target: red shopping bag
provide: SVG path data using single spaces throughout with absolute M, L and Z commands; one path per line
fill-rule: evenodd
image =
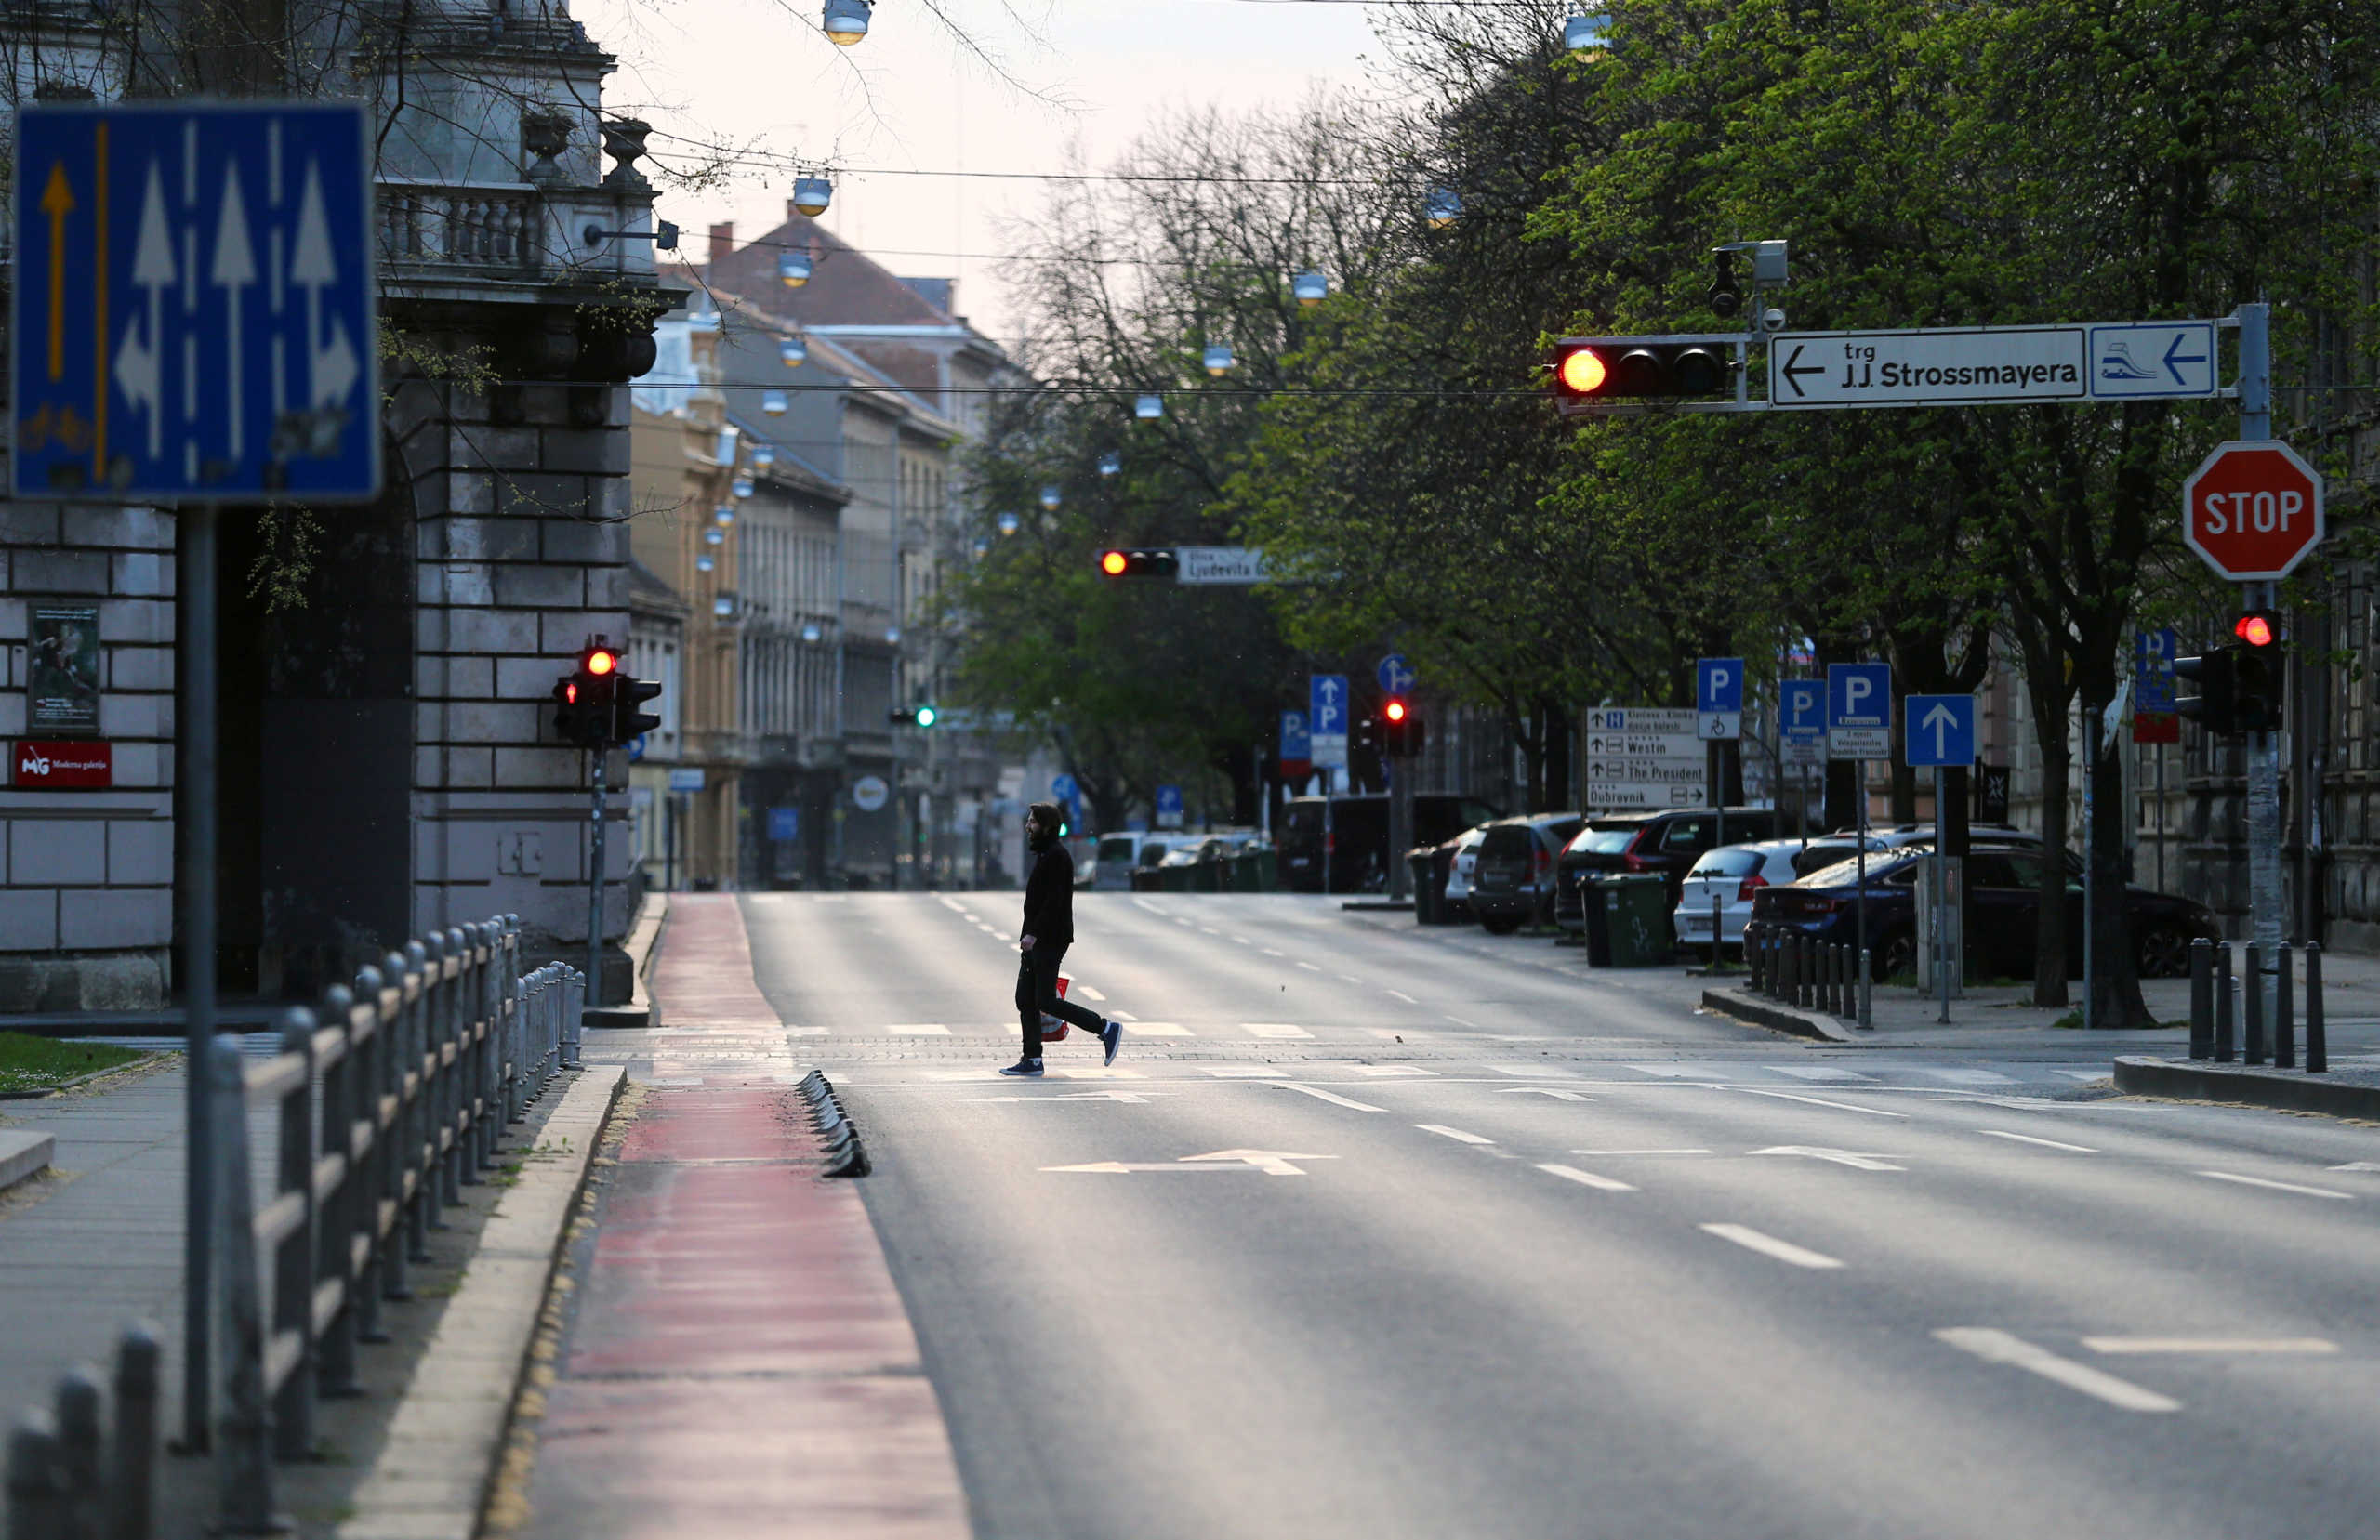
M 1068 1035 L 1070 1024 L 1058 1017 L 1045 1013 L 1041 1017 L 1043 1041 L 1047 1042 L 1063 1041 Z M 1066 997 L 1071 978 L 1061 974 L 1056 982 L 1056 994 L 1061 998 Z

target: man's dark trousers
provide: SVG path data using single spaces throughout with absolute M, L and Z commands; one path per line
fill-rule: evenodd
M 1022 954 L 1015 999 L 1021 1016 L 1025 1059 L 1038 1059 L 1041 1055 L 1041 1015 L 1053 1015 L 1097 1037 L 1106 1023 L 1095 1012 L 1057 995 L 1056 987 L 1065 946 L 1039 943 Z

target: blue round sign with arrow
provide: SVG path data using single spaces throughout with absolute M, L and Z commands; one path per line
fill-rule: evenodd
M 1390 695 L 1401 695 L 1410 691 L 1417 679 L 1417 674 L 1408 664 L 1403 653 L 1390 653 L 1379 661 L 1376 670 L 1376 678 L 1382 691 Z

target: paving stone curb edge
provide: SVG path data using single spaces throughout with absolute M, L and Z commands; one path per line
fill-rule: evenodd
M 353 1498 L 353 1512 L 337 1530 L 338 1540 L 471 1540 L 509 1432 L 510 1415 L 561 1248 L 613 1108 L 628 1078 L 624 1066 L 591 1066 L 575 1073 L 554 1113 L 538 1131 L 536 1152 L 524 1152 L 517 1181 L 501 1198 L 390 1422 L 385 1445 Z
M 1848 1044 L 1860 1041 L 1849 1028 L 1831 1017 L 1787 1007 L 1739 989 L 1710 989 L 1704 991 L 1700 999 L 1704 1008 L 1774 1030 L 1830 1042 Z
M 2361 1119 L 2380 1120 L 2380 1086 L 2331 1081 L 2301 1073 L 2266 1073 L 2256 1069 L 2122 1055 L 2113 1060 L 2113 1086 L 2122 1093 L 2215 1100 Z

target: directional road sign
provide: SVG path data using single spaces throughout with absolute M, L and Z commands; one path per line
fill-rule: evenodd
M 1776 408 L 1823 409 L 2105 401 L 2159 397 L 2209 397 L 2217 391 L 2215 322 L 2191 322 L 1782 334 L 1768 344 L 1768 401 Z
M 2171 626 L 2136 633 L 2134 736 L 2137 744 L 2168 744 L 2180 742 L 2175 665 L 2178 646 L 2176 634 Z
M 1587 808 L 1593 811 L 1704 804 L 1709 754 L 1697 734 L 1697 714 L 1679 708 L 1597 707 L 1588 713 Z
M 1183 818 L 1183 802 L 1182 791 L 1178 785 L 1167 784 L 1157 787 L 1155 802 L 1156 822 L 1159 828 L 1176 828 L 1182 825 Z
M 1177 583 L 1184 585 L 1254 585 L 1268 580 L 1263 551 L 1238 546 L 1175 546 Z
M 2276 580 L 2286 575 L 2322 541 L 2325 532 L 2322 479 L 2291 449 L 2279 441 L 2229 441 L 2218 446 L 2184 482 L 2185 541 L 2219 574 L 2235 582 Z
M 24 108 L 17 114 L 11 488 L 17 496 L 173 502 L 287 496 L 311 502 L 368 499 L 378 494 L 380 441 L 367 119 L 364 104 L 316 102 L 75 104 Z
M 1704 740 L 1729 740 L 1740 738 L 1744 665 L 1741 658 L 1707 658 L 1697 661 L 1696 674 L 1698 736 Z
M 1311 762 L 1318 768 L 1342 768 L 1347 765 L 1349 709 L 1349 691 L 1346 675 L 1310 675 L 1309 704 L 1307 717 Z
M 1054 798 L 1062 802 L 1072 802 L 1078 797 L 1079 789 L 1076 778 L 1070 774 L 1062 772 L 1051 779 L 1051 790 Z
M 768 836 L 772 842 L 792 842 L 800 837 L 800 809 L 795 806 L 774 806 L 769 809 L 768 824 Z
M 1906 739 L 1906 761 L 1911 768 L 1971 765 L 1976 757 L 1977 704 L 1973 694 L 1960 695 L 1911 695 L 1903 703 Z
M 1779 682 L 1779 726 L 1783 762 L 1790 765 L 1818 765 L 1825 761 L 1826 727 L 1825 681 L 1815 679 L 1788 679 Z
M 1417 679 L 1416 672 L 1409 666 L 1402 653 L 1391 653 L 1380 660 L 1376 669 L 1376 678 L 1380 688 L 1385 694 L 1402 695 L 1410 691 Z
M 1884 663 L 1830 664 L 1827 683 L 1827 726 L 1831 759 L 1882 759 L 1889 757 L 1892 713 L 1890 668 Z

